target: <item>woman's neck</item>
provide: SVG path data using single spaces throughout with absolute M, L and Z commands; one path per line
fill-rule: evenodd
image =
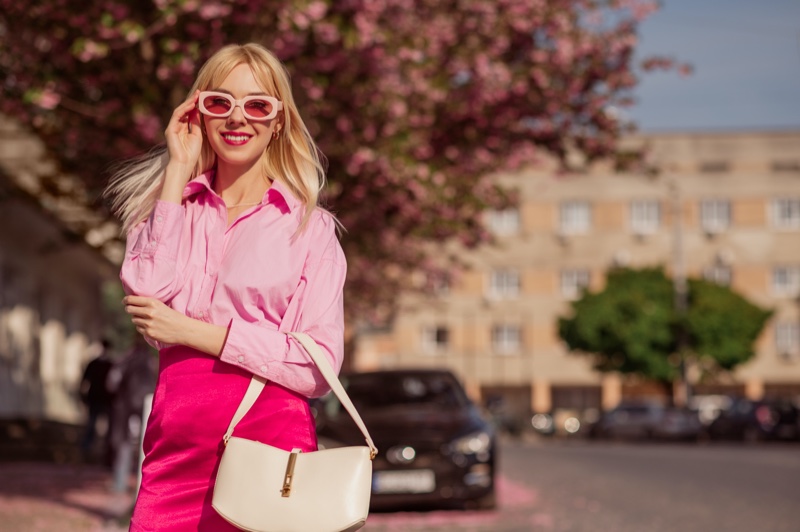
M 270 181 L 262 174 L 260 165 L 254 165 L 247 169 L 229 166 L 218 160 L 213 186 L 216 193 L 229 205 L 245 203 L 253 204 L 261 201 L 266 191 L 270 186 Z

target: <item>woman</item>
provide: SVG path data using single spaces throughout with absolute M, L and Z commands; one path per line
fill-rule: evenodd
M 223 445 L 221 439 L 254 373 L 269 380 L 257 402 L 237 427 L 235 434 L 286 449 L 316 450 L 315 430 L 307 399 L 325 394 L 329 387 L 301 345 L 285 333 L 293 331 L 306 332 L 318 343 L 337 372 L 341 366 L 343 353 L 342 291 L 346 268 L 334 217 L 316 205 L 325 179 L 318 152 L 294 104 L 287 73 L 275 56 L 257 44 L 227 46 L 211 57 L 201 69 L 188 99 L 176 108 L 165 131 L 167 150 L 134 163 L 116 175 L 109 190 L 129 236 L 121 276 L 126 292 L 125 307 L 138 331 L 160 350 L 159 378 L 145 435 L 142 479 L 130 530 L 234 530 L 210 507 L 213 485 Z

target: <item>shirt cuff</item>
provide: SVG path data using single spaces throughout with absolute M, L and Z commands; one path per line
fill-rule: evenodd
M 262 377 L 270 378 L 271 365 L 264 352 L 278 354 L 275 358 L 282 359 L 288 345 L 287 335 L 277 330 L 268 329 L 256 324 L 234 318 L 230 321 L 226 341 L 220 356 L 221 361 L 238 366 Z

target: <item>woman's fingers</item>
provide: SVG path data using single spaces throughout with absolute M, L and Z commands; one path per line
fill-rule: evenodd
M 154 299 L 140 296 L 128 296 L 123 299 L 125 306 L 125 310 L 131 317 L 131 321 L 134 325 L 137 331 L 141 334 L 149 336 L 153 335 L 152 329 L 155 324 L 154 320 L 155 318 L 156 304 Z
M 191 96 L 177 107 L 175 109 L 172 116 L 171 122 L 179 124 L 185 122 L 191 125 L 192 121 L 196 119 L 196 107 L 199 91 L 195 91 Z
M 143 296 L 135 296 L 131 295 L 133 296 L 128 296 L 124 297 L 122 301 L 124 305 L 129 306 L 134 306 L 138 307 L 148 305 L 153 299 Z
M 165 132 L 170 160 L 179 164 L 183 167 L 193 168 L 199 157 L 202 146 L 202 131 L 199 113 L 196 107 L 200 92 L 196 90 L 190 97 L 176 107 Z M 190 176 L 185 176 L 187 180 Z
M 155 307 L 153 298 L 139 296 L 128 296 L 123 299 L 124 309 L 127 313 L 133 316 L 149 317 Z
M 158 299 L 139 296 L 128 296 L 123 299 L 125 310 L 131 317 L 131 321 L 138 332 L 156 341 L 168 343 L 176 343 L 181 336 L 176 336 L 181 328 L 181 318 L 185 318 L 184 315 L 170 308 Z

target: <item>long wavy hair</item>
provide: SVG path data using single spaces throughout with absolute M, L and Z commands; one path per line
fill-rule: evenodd
M 276 56 L 259 44 L 250 43 L 242 45 L 228 45 L 216 52 L 201 68 L 189 94 L 218 87 L 237 65 L 248 64 L 261 88 L 283 102 L 283 110 L 278 119 L 283 123 L 282 133 L 272 140 L 262 156 L 261 160 L 264 176 L 282 181 L 305 206 L 305 212 L 299 230 L 305 227 L 313 211 L 318 205 L 320 192 L 325 185 L 324 157 L 317 147 L 301 118 L 292 95 L 289 74 Z M 111 209 L 121 220 L 125 233 L 149 216 L 162 189 L 168 157 L 166 146 L 161 145 L 141 156 L 121 163 L 113 174 L 106 192 L 111 199 Z M 202 126 L 203 142 L 200 156 L 191 178 L 215 168 L 216 156 Z

